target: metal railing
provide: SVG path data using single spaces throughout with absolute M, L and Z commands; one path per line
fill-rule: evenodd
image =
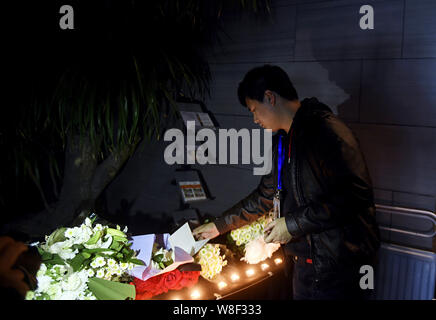
M 436 214 L 430 211 L 414 209 L 393 206 L 381 205 L 375 204 L 376 211 L 390 213 L 391 215 L 395 215 L 399 216 L 417 218 L 419 215 L 419 219 L 429 221 L 433 225 L 433 229 L 426 232 L 416 232 L 404 229 L 388 227 L 379 226 L 379 229 L 398 233 L 403 234 L 426 238 L 433 238 L 436 234 Z

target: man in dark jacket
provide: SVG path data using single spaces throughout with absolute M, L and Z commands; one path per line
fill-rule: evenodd
M 351 130 L 333 114 L 329 108 L 314 98 L 299 101 L 297 93 L 286 73 L 277 66 L 266 65 L 249 71 L 239 85 L 238 92 L 240 103 L 253 113 L 254 121 L 264 128 L 277 132 L 273 139 L 273 168 L 270 174 L 263 176 L 259 185 L 252 193 L 225 212 L 213 222 L 197 227 L 193 233 L 197 238 L 212 238 L 250 223 L 273 208 L 274 203 L 279 204 L 281 216 L 265 227 L 265 242 L 281 242 L 294 261 L 293 284 L 293 299 L 366 299 L 368 291 L 359 287 L 359 279 L 363 276 L 358 272 L 363 265 L 374 265 L 379 242 L 379 232 L 376 224 L 371 181 L 365 161 L 356 139 Z

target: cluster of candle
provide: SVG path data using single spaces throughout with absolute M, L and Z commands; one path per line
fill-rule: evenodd
M 193 288 L 191 292 L 190 293 L 190 298 L 193 299 L 200 299 L 202 295 L 200 290 L 197 288 Z M 230 275 L 230 282 L 234 283 L 238 282 L 241 278 L 241 276 L 236 272 L 235 272 Z M 252 277 L 256 274 L 256 270 L 252 267 L 251 267 L 246 270 L 245 269 L 245 274 L 248 278 Z M 228 287 L 228 283 L 225 281 L 220 281 L 217 285 L 219 290 L 222 290 Z M 270 267 L 271 266 L 267 263 L 262 263 L 259 268 L 263 271 L 267 271 Z M 274 264 L 277 265 L 281 264 L 284 261 L 280 258 L 275 258 L 274 260 Z M 177 297 L 173 297 L 173 299 L 180 299 Z

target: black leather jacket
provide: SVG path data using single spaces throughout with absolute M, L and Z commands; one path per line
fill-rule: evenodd
M 357 140 L 351 130 L 329 110 L 331 109 L 314 98 L 302 100 L 300 109 L 296 112 L 292 125 L 293 130 L 291 166 L 292 192 L 298 207 L 292 212 L 283 212 L 289 232 L 293 238 L 288 246 L 304 237 L 309 245 L 314 268 L 321 275 L 349 270 L 350 266 L 359 267 L 364 264 L 373 264 L 379 244 L 379 231 L 376 224 L 372 185 L 365 161 Z M 218 217 L 215 223 L 221 234 L 248 224 L 269 211 L 272 207 L 277 178 L 276 164 L 277 160 L 277 134 L 273 139 L 273 167 L 270 174 L 263 176 L 258 187 L 249 195 Z

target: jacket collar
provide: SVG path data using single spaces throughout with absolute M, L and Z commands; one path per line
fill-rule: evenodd
M 317 98 L 313 97 L 311 98 L 305 98 L 305 99 L 301 101 L 301 105 L 299 109 L 297 111 L 294 117 L 292 125 L 295 128 L 303 119 L 316 113 L 329 112 L 331 113 L 332 111 L 328 106 L 320 102 Z

